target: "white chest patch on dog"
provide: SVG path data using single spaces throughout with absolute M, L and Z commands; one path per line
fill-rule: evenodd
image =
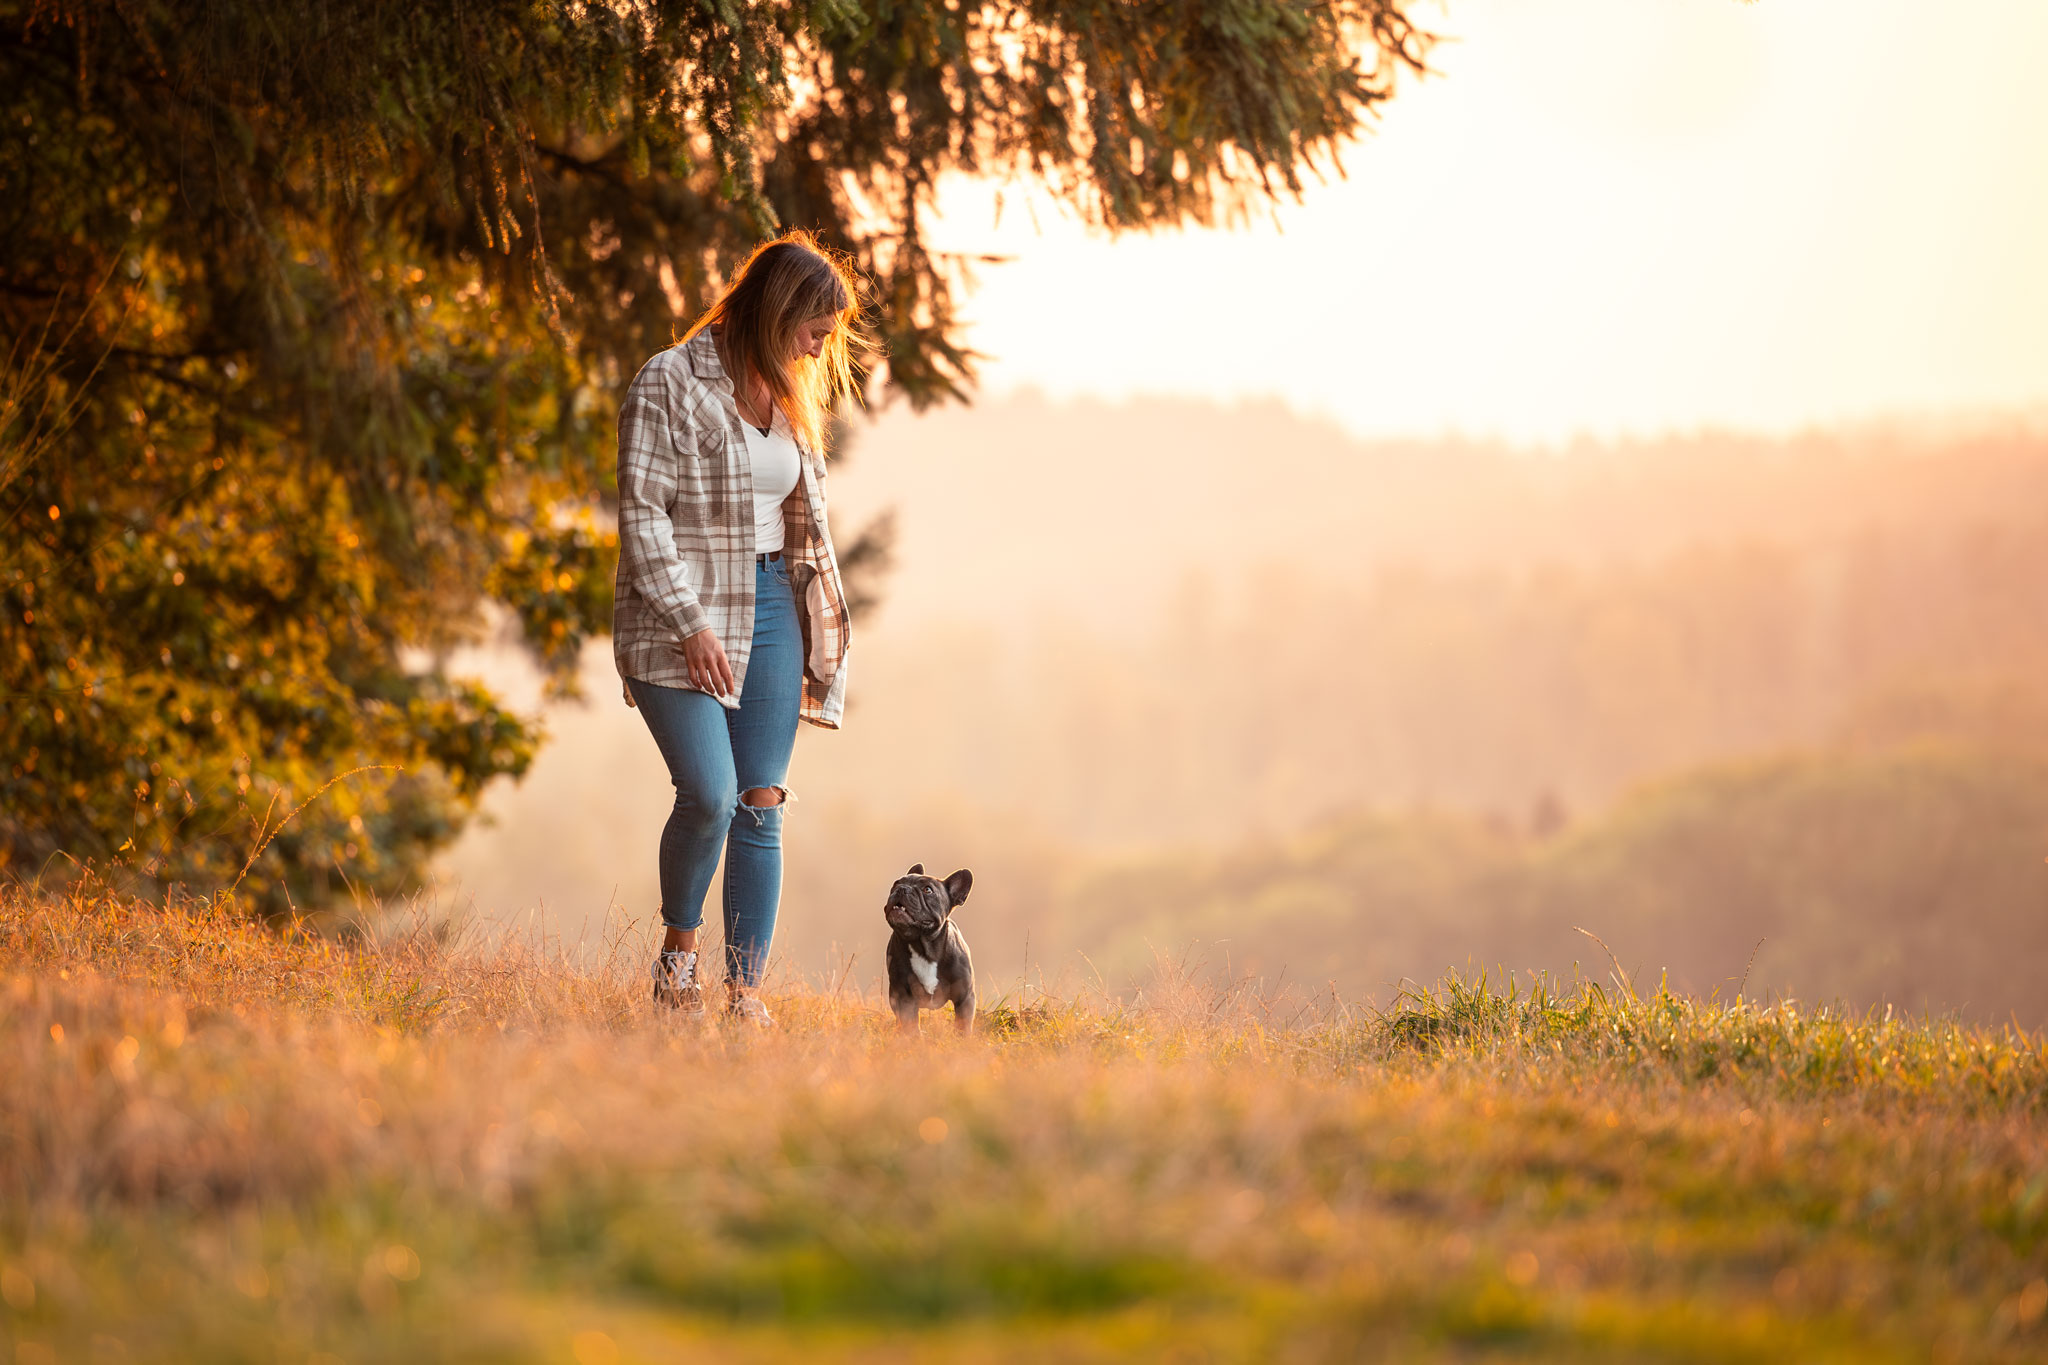
M 937 964 L 913 951 L 909 955 L 910 968 L 914 977 L 926 993 L 935 993 L 937 985 Z

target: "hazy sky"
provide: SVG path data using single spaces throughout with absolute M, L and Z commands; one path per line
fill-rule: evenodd
M 1844 418 L 2048 406 L 2048 1 L 2025 0 L 1454 0 L 1425 4 L 1418 13 L 1453 39 L 1437 49 L 1441 74 L 1403 88 L 1375 134 L 1347 152 L 1348 174 L 1251 229 L 1170 233 L 1109 243 L 1039 202 L 1035 222 L 1013 194 L 998 228 L 986 188 L 955 186 L 937 237 L 945 245 L 1015 253 L 1016 262 L 986 269 L 969 307 L 990 395 L 1029 385 L 1057 395 L 1276 395 L 1364 434 L 1462 432 L 1534 441 L 1713 424 L 1775 431 Z

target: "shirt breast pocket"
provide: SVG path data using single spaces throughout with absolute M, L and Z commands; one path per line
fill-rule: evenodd
M 726 460 L 730 441 L 730 434 L 721 427 L 710 424 L 699 424 L 694 428 L 693 438 L 678 443 L 687 458 L 703 466 L 716 467 Z
M 674 472 L 675 492 L 670 504 L 670 514 L 680 522 L 700 524 L 707 496 L 714 487 L 720 466 L 715 433 L 708 437 L 700 432 L 682 432 L 674 443 L 675 459 Z

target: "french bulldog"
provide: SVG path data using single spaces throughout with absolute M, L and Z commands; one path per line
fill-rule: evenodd
M 977 1005 L 971 956 L 966 940 L 951 919 L 952 910 L 964 902 L 972 885 L 972 872 L 962 868 L 943 880 L 926 875 L 920 863 L 893 884 L 883 911 L 892 931 L 885 955 L 890 1003 L 902 1032 L 918 1031 L 920 1011 L 953 1004 L 955 1027 L 964 1034 L 971 1030 Z

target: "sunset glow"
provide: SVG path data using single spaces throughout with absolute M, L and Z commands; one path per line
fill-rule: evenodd
M 1878 414 L 1935 413 L 2048 405 L 2048 12 L 2033 0 L 1973 0 L 1937 8 L 1904 0 L 1555 0 L 1465 0 L 1422 12 L 1444 34 L 1434 78 L 1410 84 L 1332 182 L 1242 231 L 1187 231 L 1113 242 L 1011 189 L 998 225 L 990 186 L 954 185 L 936 242 L 957 249 L 1011 253 L 1013 263 L 982 269 L 971 310 L 990 392 L 1033 386 L 1057 395 L 1277 396 L 1364 434 L 1489 433 L 1521 441 L 1711 425 L 1773 430 Z

